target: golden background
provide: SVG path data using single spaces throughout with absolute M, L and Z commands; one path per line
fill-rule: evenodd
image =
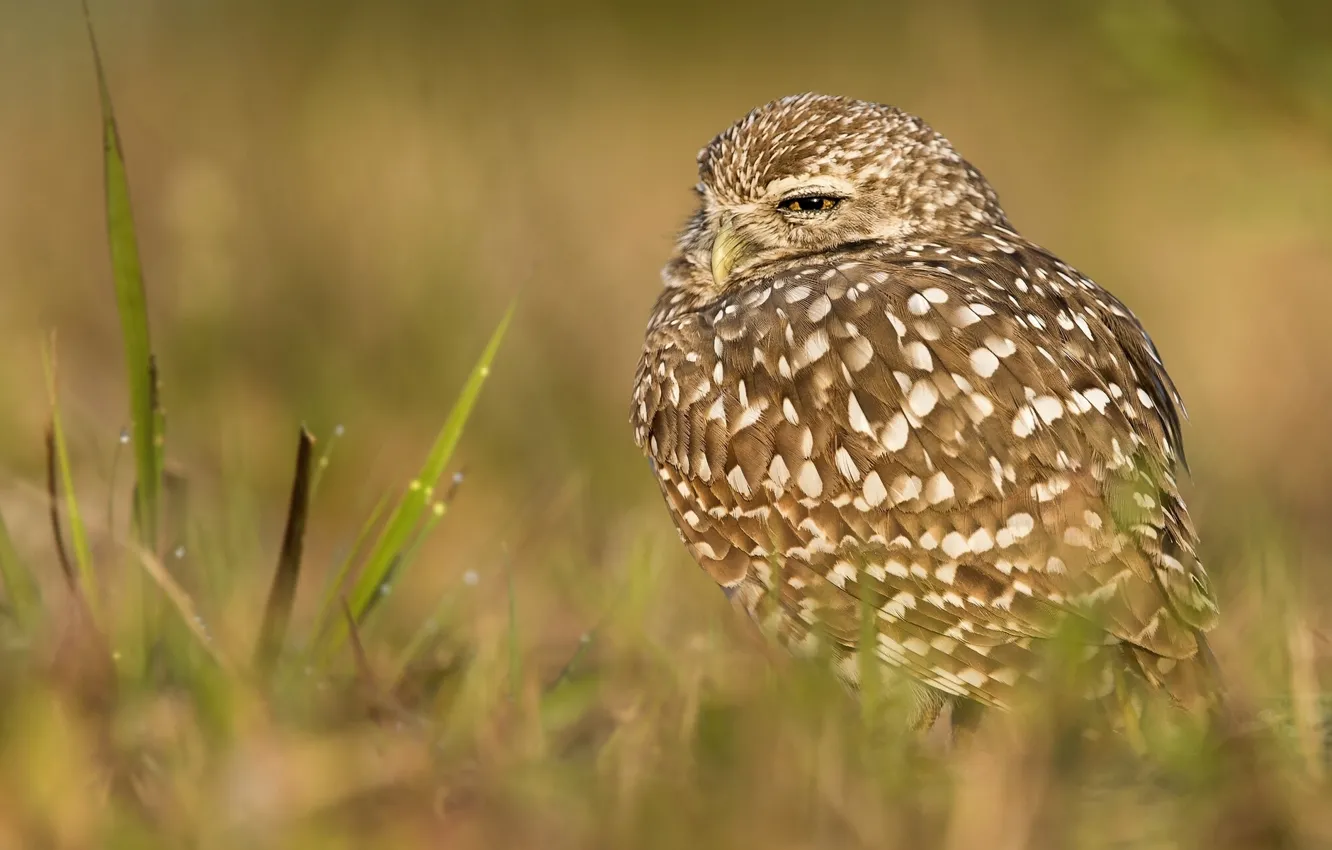
M 637 690 L 697 707 L 699 682 L 759 667 L 751 654 L 729 668 L 708 649 L 723 599 L 680 547 L 628 424 L 628 393 L 660 267 L 691 207 L 697 149 L 756 104 L 806 89 L 887 102 L 924 116 L 988 176 L 1017 227 L 1121 297 L 1145 321 L 1185 399 L 1192 480 L 1186 491 L 1223 604 L 1217 654 L 1257 696 L 1328 675 L 1332 502 L 1332 4 L 1309 2 L 829 2 L 507 2 L 107 0 L 91 7 L 125 148 L 168 421 L 168 465 L 189 482 L 187 547 L 172 566 L 222 645 L 249 650 L 282 531 L 298 424 L 308 423 L 324 444 L 343 426 L 314 507 L 297 618 L 310 618 L 324 572 L 344 553 L 374 501 L 410 480 L 490 333 L 513 298 L 519 308 L 456 459 L 467 472 L 455 502 L 389 603 L 382 631 L 411 633 L 440 597 L 472 579 L 478 634 L 501 635 L 512 575 L 523 651 L 546 682 L 603 616 L 638 629 L 680 678 Z M 83 508 L 102 564 L 123 530 L 131 461 L 117 441 L 128 420 L 119 328 L 106 243 L 97 87 L 84 24 L 76 3 L 0 0 L 0 510 L 24 554 L 56 576 L 44 497 L 42 341 L 57 331 L 63 409 Z M 973 846 L 1007 821 L 983 793 L 1020 775 L 1012 764 L 963 787 L 954 846 Z M 752 782 L 756 801 L 803 798 L 802 776 L 771 771 L 755 743 L 713 773 Z M 738 790 L 732 807 L 686 799 L 722 847 L 759 841 Z M 610 689 L 631 695 L 658 669 L 611 651 L 621 665 Z M 530 804 L 548 820 L 609 817 L 595 802 L 567 811 L 552 797 Z M 456 838 L 459 846 L 493 846 L 512 820 Z M 688 830 L 664 809 L 657 845 Z M 780 816 L 767 824 L 767 846 L 787 846 Z M 483 751 L 503 750 L 484 723 L 476 733 Z
M 262 592 L 280 533 L 297 425 L 304 420 L 322 437 L 345 426 L 315 508 L 308 562 L 318 572 L 343 550 L 376 497 L 411 477 L 475 357 L 512 297 L 519 310 L 459 454 L 468 474 L 455 504 L 408 581 L 427 590 L 475 569 L 483 582 L 515 557 L 542 625 L 569 616 L 575 632 L 588 626 L 568 582 L 611 582 L 638 539 L 653 539 L 692 601 L 714 594 L 678 546 L 627 423 L 629 387 L 660 266 L 691 206 L 696 150 L 755 104 L 808 89 L 888 102 L 924 116 L 990 177 L 1016 225 L 1124 299 L 1148 326 L 1186 400 L 1193 483 L 1187 492 L 1229 614 L 1220 642 L 1235 642 L 1250 621 L 1242 591 L 1274 558 L 1309 594 L 1310 621 L 1319 625 L 1332 538 L 1332 12 L 1322 3 L 988 3 L 668 3 L 156 2 L 125 0 L 92 7 L 125 145 L 168 417 L 169 463 L 189 479 L 194 505 L 228 503 L 222 552 Z M 128 482 L 130 462 L 115 446 L 127 418 L 118 329 L 105 242 L 96 86 L 83 23 L 74 3 L 0 2 L 0 506 L 25 551 L 50 549 L 40 495 L 46 410 L 39 351 L 46 334 L 58 330 L 62 389 L 82 489 L 103 501 L 110 481 Z M 402 593 L 403 618 L 433 597 Z

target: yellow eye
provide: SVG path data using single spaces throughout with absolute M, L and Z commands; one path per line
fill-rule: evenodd
M 779 205 L 779 209 L 785 212 L 796 213 L 813 213 L 831 211 L 841 202 L 840 198 L 828 196 L 804 196 L 785 199 Z

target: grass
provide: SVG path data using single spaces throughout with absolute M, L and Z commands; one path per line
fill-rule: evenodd
M 308 618 L 294 616 L 294 598 L 308 577 L 301 546 L 333 444 L 299 430 L 282 543 L 263 563 L 274 574 L 266 596 L 241 582 L 199 580 L 216 553 L 196 534 L 196 560 L 182 568 L 161 544 L 163 422 L 125 163 L 101 66 L 108 235 L 125 349 L 137 486 L 135 518 L 110 554 L 89 545 L 62 427 L 54 350 L 45 355 L 51 404 L 51 510 L 74 552 L 65 580 L 54 582 L 20 558 L 0 520 L 0 568 L 5 604 L 0 629 L 0 847 L 695 847 L 1319 847 L 1332 842 L 1316 640 L 1282 552 L 1258 571 L 1263 551 L 1222 555 L 1217 574 L 1230 575 L 1228 615 L 1251 625 L 1250 639 L 1228 655 L 1238 699 L 1266 712 L 1267 723 L 1224 738 L 1153 716 L 1139 742 L 1082 739 L 1086 716 L 1055 687 L 1009 718 L 991 718 L 966 745 L 947 751 L 896 732 L 904 708 L 877 691 L 857 704 L 816 664 L 769 659 L 701 576 L 688 572 L 675 542 L 627 520 L 624 545 L 596 555 L 536 556 L 517 543 L 502 554 L 502 569 L 448 588 L 419 622 L 387 624 L 385 597 L 415 563 L 423 540 L 444 522 L 462 474 L 448 475 L 466 425 L 504 339 L 513 309 L 501 318 L 416 474 L 369 513 Z M 552 640 L 536 590 L 576 609 L 592 627 Z M 216 615 L 238 605 L 252 628 L 240 636 L 218 631 Z

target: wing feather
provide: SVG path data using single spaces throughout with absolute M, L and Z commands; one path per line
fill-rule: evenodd
M 865 613 L 875 617 L 876 653 L 931 686 L 997 704 L 1028 667 L 1030 639 L 1049 636 L 1067 616 L 1093 618 L 1114 639 L 1172 659 L 1196 653 L 1196 629 L 1210 628 L 1217 611 L 1175 475 L 1183 460 L 1179 397 L 1149 337 L 1122 303 L 1038 247 L 1012 236 L 921 246 L 900 255 L 871 247 L 834 258 L 809 260 L 729 292 L 701 309 L 665 315 L 651 330 L 636 381 L 633 421 L 639 442 L 653 459 L 673 517 L 693 555 L 720 583 L 745 589 L 752 613 L 798 650 L 820 636 L 845 653 L 857 647 Z

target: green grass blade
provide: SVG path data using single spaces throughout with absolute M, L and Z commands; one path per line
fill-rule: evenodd
M 156 400 L 156 372 L 151 348 L 142 270 L 130 200 L 126 167 L 109 89 L 86 2 L 83 7 L 97 77 L 102 117 L 107 229 L 118 311 L 120 317 L 130 396 L 131 429 L 137 478 L 136 499 L 139 538 L 145 550 L 156 551 L 162 444 L 159 432 L 161 417 Z
M 403 552 L 393 560 L 378 590 L 371 598 L 365 610 L 361 612 L 360 620 L 366 620 L 384 597 L 390 593 L 395 581 L 415 558 L 424 542 L 447 511 L 446 504 L 442 500 L 434 503 L 431 511 Z
M 388 505 L 390 494 L 386 491 L 377 501 L 371 512 L 358 531 L 357 535 L 346 555 L 329 578 L 323 593 L 316 622 L 318 625 L 315 632 L 316 644 L 325 637 L 325 633 L 335 622 L 334 617 L 341 616 L 343 589 L 352 566 L 356 561 L 370 534 L 375 528 Z
M 56 376 L 56 363 L 53 339 L 43 350 L 43 364 L 50 411 L 52 440 L 55 459 L 64 496 L 70 535 L 79 582 L 96 622 L 99 609 L 99 598 L 96 578 L 85 528 L 74 492 L 66 441 L 59 409 Z
M 410 484 L 392 512 L 351 589 L 348 606 L 358 623 L 378 593 L 395 560 L 407 547 L 426 510 L 433 507 L 435 489 L 454 452 L 514 313 L 515 306 L 511 303 L 472 371 L 439 433 L 420 473 Z M 330 627 L 323 649 L 325 658 L 347 638 L 346 623 L 339 621 Z
M 38 621 L 42 605 L 40 589 L 28 568 L 19 556 L 4 520 L 0 516 L 0 583 L 3 583 L 8 601 L 17 621 L 24 632 L 28 634 Z
M 178 614 L 181 622 L 197 641 L 200 648 L 224 671 L 230 674 L 236 671 L 236 665 L 215 643 L 206 624 L 193 599 L 172 576 L 165 566 L 153 553 L 140 549 L 135 559 L 159 590 L 161 595 Z
M 456 604 L 456 594 L 450 592 L 438 603 L 432 615 L 421 623 L 406 647 L 399 653 L 391 674 L 390 681 L 396 682 L 428 640 L 437 634 L 442 624 Z M 455 473 L 448 493 L 432 506 L 432 512 L 408 549 L 394 566 L 395 573 L 400 573 L 413 561 L 425 540 L 446 513 L 463 479 L 463 473 Z

